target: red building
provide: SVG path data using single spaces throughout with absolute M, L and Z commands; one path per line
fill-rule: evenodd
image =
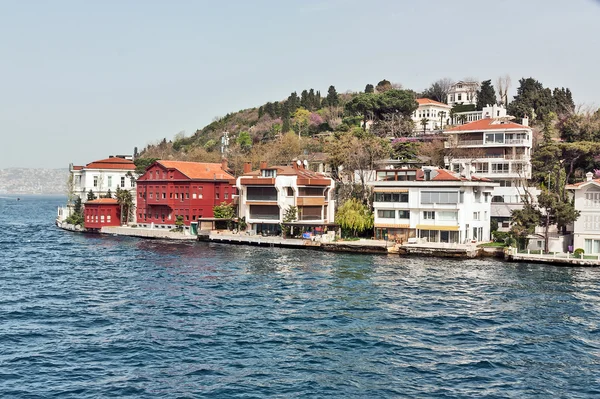
M 224 202 L 229 203 L 233 202 L 233 197 L 236 193 L 235 180 L 234 176 L 227 172 L 227 162 L 219 163 L 205 163 L 159 160 L 147 168 L 146 172 L 137 179 L 137 207 L 136 211 L 137 223 L 142 226 L 147 227 L 153 223 L 157 225 L 174 226 L 177 216 L 182 216 L 184 224 L 188 226 L 200 218 L 213 218 L 213 207 Z
M 84 227 L 87 229 L 99 229 L 105 226 L 120 226 L 120 206 L 115 198 L 100 198 L 93 200 L 87 201 L 84 206 Z

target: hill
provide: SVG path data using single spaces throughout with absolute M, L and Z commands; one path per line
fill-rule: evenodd
M 5 194 L 65 194 L 66 190 L 66 183 L 68 176 L 68 169 L 40 169 L 18 168 L 9 168 L 7 169 L 0 169 L 0 193 Z

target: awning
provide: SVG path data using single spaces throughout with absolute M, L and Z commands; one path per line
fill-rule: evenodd
M 375 223 L 374 226 L 376 228 L 387 228 L 404 229 L 408 229 L 411 227 L 407 224 L 391 224 L 379 223 Z
M 457 226 L 446 226 L 426 225 L 418 225 L 417 224 L 416 229 L 423 230 L 429 230 L 450 231 L 459 231 L 459 227 Z
M 379 193 L 407 193 L 409 190 L 406 188 L 391 188 L 379 187 L 375 187 L 374 190 L 374 192 Z

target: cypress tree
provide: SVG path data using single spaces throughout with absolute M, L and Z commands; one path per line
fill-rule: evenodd
M 328 92 L 327 97 L 326 96 L 328 106 L 335 106 L 339 105 L 339 97 L 334 86 L 332 85 L 328 88 Z

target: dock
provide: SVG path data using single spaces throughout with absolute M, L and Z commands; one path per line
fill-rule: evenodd
M 437 257 L 452 258 L 474 258 L 480 256 L 480 249 L 474 244 L 441 243 L 429 243 L 408 243 L 400 245 L 398 251 L 400 255 Z
M 577 266 L 596 267 L 600 266 L 600 256 L 594 255 L 586 255 L 582 254 L 578 256 L 571 253 L 561 253 L 543 254 L 517 251 L 517 248 L 509 248 L 505 253 L 505 259 L 509 261 L 516 262 L 541 263 L 561 265 L 561 266 L 570 265 Z

